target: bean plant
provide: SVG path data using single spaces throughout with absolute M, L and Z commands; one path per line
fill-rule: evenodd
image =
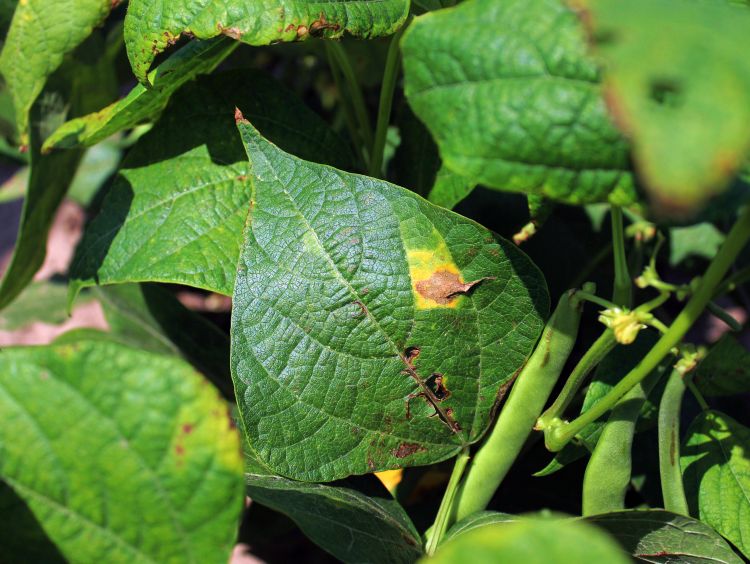
M 21 214 L 17 238 L 0 285 L 0 329 L 7 331 L 36 322 L 59 323 L 83 304 L 102 309 L 108 329 L 76 328 L 41 346 L 9 346 L 0 351 L 0 562 L 225 562 L 248 551 L 268 561 L 417 562 L 741 562 L 750 557 L 750 353 L 747 348 L 750 217 L 750 11 L 744 1 L 702 0 L 5 0 L 0 1 L 0 156 L 4 181 L 0 201 Z M 86 210 L 87 223 L 65 274 L 38 281 L 55 215 L 65 200 Z

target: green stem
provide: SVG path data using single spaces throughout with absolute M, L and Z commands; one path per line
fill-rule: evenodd
M 546 435 L 546 429 L 556 424 L 572 401 L 589 374 L 616 345 L 616 341 L 612 329 L 606 329 L 592 345 L 580 360 L 571 373 L 563 388 L 553 403 L 541 416 L 536 425 L 536 429 L 545 430 Z
M 614 288 L 612 301 L 622 307 L 630 307 L 632 296 L 632 286 L 625 249 L 625 239 L 622 209 L 618 206 L 611 206 L 612 237 L 614 258 Z
M 344 114 L 348 130 L 353 144 L 363 162 L 366 162 L 366 152 L 363 139 L 358 129 L 355 111 L 352 105 L 349 97 L 345 95 L 344 83 L 341 74 L 337 60 L 331 48 L 331 42 L 327 41 L 324 43 L 331 73 L 339 95 L 340 101 L 344 110 Z
M 602 298 L 592 293 L 590 293 L 582 290 L 577 292 L 577 296 L 581 299 L 585 300 L 600 306 L 606 309 L 613 309 L 618 307 L 617 305 L 610 301 Z
M 384 175 L 382 171 L 387 134 L 391 113 L 394 93 L 400 67 L 400 55 L 399 48 L 400 40 L 409 23 L 408 20 L 392 37 L 389 46 L 381 88 L 376 127 L 369 169 L 370 176 L 380 178 Z
M 695 385 L 691 378 L 687 378 L 685 381 L 687 387 L 691 392 L 695 398 L 702 410 L 706 411 L 710 410 L 710 407 L 701 393 Z
M 428 556 L 433 554 L 445 533 L 448 527 L 451 523 L 454 503 L 462 475 L 469 460 L 469 452 L 467 447 L 457 456 L 452 473 L 434 523 L 431 529 L 428 533 L 425 550 Z
M 746 266 L 729 276 L 717 289 L 714 294 L 714 298 L 724 294 L 730 292 L 749 281 L 750 281 L 750 266 Z
M 368 156 L 367 162 L 369 162 L 369 156 L 372 155 L 373 135 L 369 117 L 364 99 L 363 94 L 350 61 L 345 51 L 339 42 L 333 41 L 325 41 L 326 46 L 341 72 L 347 85 L 347 89 L 351 99 L 361 135 L 362 140 Z
M 660 477 L 664 508 L 669 511 L 684 515 L 689 515 L 680 465 L 680 415 L 685 386 L 682 375 L 678 370 L 673 369 L 668 380 L 659 405 L 658 422 L 658 438 Z
M 482 446 L 477 452 L 457 499 L 455 518 L 459 520 L 485 508 L 519 454 L 532 431 L 535 423 L 556 383 L 576 340 L 581 314 L 581 305 L 576 292 L 570 291 L 563 295 L 544 330 L 537 346 L 515 382 L 491 432 Z
M 667 354 L 677 345 L 699 317 L 711 299 L 716 288 L 750 237 L 750 207 L 746 207 L 743 211 L 707 270 L 695 292 L 667 331 L 636 367 L 632 370 L 603 398 L 589 410 L 576 419 L 565 425 L 558 425 L 553 429 L 548 429 L 545 433 L 547 447 L 553 451 L 559 451 L 578 433 L 589 424 L 596 420 L 612 408 L 621 397 L 653 371 Z
M 741 331 L 743 328 L 742 324 L 729 313 L 715 302 L 711 301 L 707 306 L 708 311 L 727 325 L 732 331 L 737 332 Z

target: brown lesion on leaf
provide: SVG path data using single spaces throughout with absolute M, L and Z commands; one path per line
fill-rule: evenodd
M 235 114 L 234 116 L 236 124 L 249 124 L 250 122 L 244 118 L 244 116 L 241 110 L 237 107 L 235 107 Z
M 410 376 L 419 386 L 418 390 L 408 395 L 405 401 L 406 419 L 411 419 L 411 401 L 420 397 L 435 410 L 432 417 L 437 416 L 455 433 L 461 432 L 461 427 L 455 419 L 451 408 L 444 408 L 438 404 L 452 395 L 445 384 L 445 378 L 443 374 L 435 372 L 426 379 L 421 378 L 417 372 L 414 363 L 422 350 L 418 346 L 407 347 L 401 358 L 407 367 L 402 373 Z
M 393 455 L 397 458 L 402 459 L 406 457 L 410 456 L 416 453 L 426 451 L 425 447 L 417 443 L 409 443 L 405 442 L 400 444 L 397 448 L 391 451 Z
M 225 26 L 218 22 L 217 26 L 219 33 L 235 40 L 240 40 L 242 36 L 242 32 L 239 28 L 235 27 Z
M 417 292 L 424 298 L 435 302 L 441 305 L 448 305 L 460 295 L 469 293 L 472 289 L 483 281 L 491 278 L 486 277 L 475 281 L 467 282 L 463 282 L 459 274 L 446 270 L 438 270 L 432 274 L 430 278 L 416 282 L 415 287 Z

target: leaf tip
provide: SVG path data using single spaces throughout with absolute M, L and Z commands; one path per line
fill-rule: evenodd
M 243 114 L 241 110 L 237 107 L 235 107 L 235 121 L 237 125 L 242 124 L 249 124 L 250 122 L 246 119 L 245 119 Z

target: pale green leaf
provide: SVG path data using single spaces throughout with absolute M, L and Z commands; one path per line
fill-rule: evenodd
M 606 530 L 638 561 L 656 564 L 738 564 L 742 562 L 725 540 L 709 526 L 693 518 L 672 513 L 660 509 L 623 511 L 588 517 L 586 521 Z
M 5 349 L 0 354 L 0 412 L 4 413 L 0 434 L 0 475 L 26 503 L 66 559 L 72 562 L 226 563 L 243 503 L 242 464 L 238 434 L 228 417 L 226 405 L 217 392 L 181 361 L 101 341 L 44 347 Z
M 248 495 L 256 502 L 265 505 L 290 517 L 308 538 L 343 562 L 382 562 L 412 564 L 422 553 L 420 537 L 405 511 L 375 477 L 371 475 L 329 484 L 319 484 L 294 481 L 281 477 L 262 474 L 248 473 L 246 477 Z
M 677 214 L 691 213 L 701 208 L 710 197 L 724 190 L 732 177 L 742 166 L 750 149 L 750 60 L 744 55 L 750 48 L 750 13 L 744 8 L 728 5 L 724 2 L 686 2 L 682 0 L 585 0 L 586 19 L 606 68 L 607 99 L 613 117 L 631 140 L 636 167 L 653 201 L 663 212 Z
M 102 211 L 87 228 L 71 267 L 71 286 L 74 293 L 79 287 L 145 281 L 160 281 L 184 284 L 231 295 L 244 224 L 250 199 L 246 157 L 234 126 L 234 111 L 237 106 L 256 121 L 265 134 L 285 148 L 308 159 L 328 162 L 346 168 L 351 167 L 351 152 L 345 142 L 293 94 L 268 76 L 256 71 L 241 70 L 203 78 L 185 88 L 150 132 L 143 136 L 131 151 L 103 204 Z
M 125 23 L 125 40 L 129 58 L 136 76 L 141 81 L 146 82 L 149 69 L 155 57 L 178 39 L 181 34 L 190 34 L 199 39 L 210 39 L 221 34 L 251 45 L 268 45 L 273 43 L 303 40 L 312 37 L 339 38 L 346 34 L 366 39 L 394 33 L 407 18 L 409 7 L 409 0 L 267 0 L 263 2 L 250 2 L 238 0 L 130 0 Z
M 14 13 L 10 28 L 0 56 L 0 70 L 13 97 L 18 129 L 22 145 L 29 142 L 28 129 L 29 113 L 34 102 L 43 89 L 47 79 L 61 64 L 65 55 L 71 52 L 90 35 L 92 31 L 108 14 L 113 0 L 25 0 L 20 2 Z
M 210 41 L 190 43 L 170 57 L 149 74 L 149 80 L 153 85 L 150 89 L 138 84 L 123 98 L 96 112 L 67 122 L 59 128 L 45 141 L 44 150 L 48 151 L 54 148 L 68 148 L 81 145 L 91 146 L 122 130 L 132 128 L 140 123 L 153 118 L 166 106 L 172 94 L 185 83 L 199 75 L 209 73 L 234 50 L 236 44 L 225 38 L 218 38 Z
M 538 270 L 515 246 L 469 220 L 431 204 L 407 190 L 379 180 L 351 174 L 298 159 L 266 141 L 247 120 L 238 121 L 251 165 L 251 204 L 234 292 L 232 327 L 232 372 L 242 420 L 253 448 L 276 473 L 303 480 L 324 481 L 367 472 L 431 463 L 446 459 L 480 438 L 489 425 L 494 405 L 531 352 L 549 307 L 545 284 Z
M 628 146 L 608 117 L 602 94 L 598 67 L 589 55 L 582 25 L 562 0 L 524 1 L 469 0 L 455 7 L 426 14 L 415 19 L 402 40 L 407 97 L 412 108 L 433 134 L 445 164 L 455 172 L 481 184 L 501 190 L 518 191 L 576 204 L 600 201 L 624 204 L 635 200 L 634 180 L 629 170 Z
M 448 209 L 452 209 L 472 192 L 476 184 L 465 177 L 459 175 L 449 169 L 443 165 L 438 171 L 435 178 L 435 182 L 430 191 L 428 196 L 428 200 L 433 203 Z
M 555 519 L 529 519 L 493 524 L 471 530 L 440 545 L 434 557 L 419 562 L 439 564 L 496 564 L 500 562 L 532 564 L 576 564 L 594 562 L 613 564 L 625 564 L 631 561 L 611 537 L 599 529 L 582 521 Z
M 481 511 L 470 515 L 457 523 L 450 528 L 441 542 L 446 542 L 455 537 L 477 528 L 486 526 L 491 524 L 502 523 L 506 523 L 520 520 L 522 518 L 515 515 L 493 511 Z
M 713 259 L 726 236 L 711 223 L 704 222 L 689 226 L 681 227 L 674 227 L 669 230 L 670 249 L 669 258 L 670 264 L 676 266 L 689 257 L 696 257 L 708 260 Z
M 734 544 L 746 557 L 750 559 L 750 457 L 750 430 L 730 417 L 717 411 L 703 411 L 693 422 L 687 432 L 681 451 L 680 461 L 684 476 L 685 487 L 692 513 L 699 516 L 702 521 L 711 526 Z

